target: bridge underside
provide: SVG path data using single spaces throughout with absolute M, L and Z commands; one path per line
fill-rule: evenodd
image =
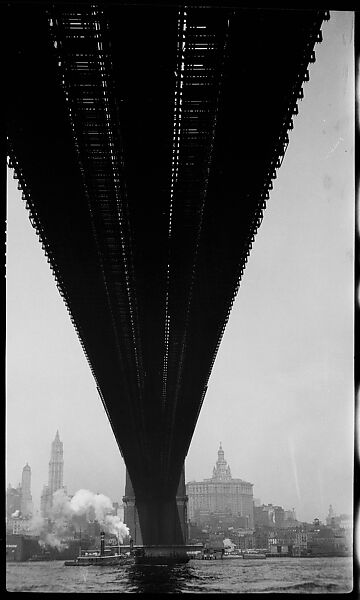
M 320 41 L 324 11 L 276 11 L 212 8 L 102 3 L 98 5 L 62 3 L 52 5 L 9 3 L 7 27 L 11 76 L 7 86 L 9 155 L 30 214 L 89 363 L 135 491 L 141 521 L 148 523 L 162 518 L 158 506 L 173 507 L 183 465 L 205 395 L 211 370 L 275 177 L 288 143 L 288 134 L 314 54 L 315 41 Z M 171 543 L 171 532 L 158 533 L 156 543 Z M 155 535 L 150 525 L 143 527 L 149 544 Z

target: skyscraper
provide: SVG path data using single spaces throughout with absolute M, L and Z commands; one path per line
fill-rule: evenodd
M 51 457 L 49 463 L 49 475 L 48 484 L 51 494 L 52 494 L 57 490 L 63 487 L 63 467 L 64 463 L 63 456 L 63 443 L 60 441 L 58 429 L 55 438 L 51 446 Z
M 63 455 L 63 444 L 60 440 L 58 431 L 57 430 L 55 438 L 51 445 L 51 454 L 49 463 L 48 480 L 48 484 L 44 486 L 41 498 L 41 513 L 44 518 L 48 518 L 52 507 L 53 495 L 57 490 L 63 488 L 63 468 L 64 464 Z
M 22 475 L 21 496 L 21 507 L 20 509 L 23 517 L 30 516 L 32 513 L 32 507 L 31 484 L 31 469 L 27 462 L 23 469 Z

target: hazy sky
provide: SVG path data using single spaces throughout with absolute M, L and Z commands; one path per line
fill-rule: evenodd
M 353 463 L 353 345 L 354 118 L 353 13 L 332 11 L 330 21 L 323 24 L 323 43 L 315 45 L 316 62 L 309 67 L 310 81 L 304 84 L 304 99 L 299 102 L 299 115 L 295 117 L 289 145 L 254 245 L 209 382 L 209 387 L 186 461 L 186 481 L 211 477 L 220 440 L 233 475 L 254 483 L 254 496 L 265 502 L 296 508 L 298 519 L 324 518 L 331 502 L 338 513 L 351 511 Z M 57 429 L 64 444 L 64 482 L 71 494 L 83 487 L 120 501 L 124 493 L 125 467 L 100 400 L 92 375 L 31 223 L 16 184 L 9 171 L 7 229 L 7 466 L 6 481 L 17 486 L 26 460 L 32 468 L 32 489 L 35 505 L 39 506 L 41 488 L 47 482 L 50 447 Z

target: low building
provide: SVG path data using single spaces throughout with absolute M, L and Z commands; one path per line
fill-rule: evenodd
M 351 515 L 345 514 L 336 515 L 333 509 L 332 505 L 330 505 L 328 514 L 326 518 L 326 525 L 334 530 L 338 530 L 341 529 L 345 531 L 346 535 L 350 542 L 352 541 L 353 520 Z
M 253 549 L 255 546 L 253 533 L 241 532 L 242 533 L 237 533 L 237 536 L 232 539 L 237 539 L 237 547 L 242 550 Z
M 287 545 L 275 543 L 271 543 L 269 546 L 269 550 L 270 554 L 275 556 L 278 555 L 291 555 L 292 553 L 292 547 Z
M 263 504 L 259 506 L 254 506 L 254 526 L 282 527 L 292 527 L 297 524 L 295 512 L 293 508 L 291 511 L 287 510 L 280 506 L 269 504 Z
M 256 526 L 254 532 L 253 536 L 254 542 L 254 547 L 258 549 L 268 549 L 269 543 L 269 537 L 271 536 L 271 532 L 269 528 L 267 527 Z
M 308 553 L 308 544 L 311 538 L 311 534 L 306 531 L 302 530 L 296 533 L 294 542 L 293 547 L 293 552 L 294 556 L 306 556 Z
M 322 556 L 320 555 L 329 556 L 346 556 L 350 555 L 352 551 L 347 538 L 343 529 L 334 530 L 328 527 L 320 527 L 320 529 L 313 532 L 311 539 L 308 544 L 308 550 L 311 555 Z
M 20 511 L 16 511 L 7 521 L 6 526 L 6 531 L 8 534 L 23 535 L 29 534 L 30 530 L 30 525 L 31 521 L 30 517 L 23 517 Z
M 27 560 L 35 554 L 40 552 L 40 547 L 38 542 L 38 538 L 15 534 L 6 534 L 6 561 L 13 562 L 22 562 Z

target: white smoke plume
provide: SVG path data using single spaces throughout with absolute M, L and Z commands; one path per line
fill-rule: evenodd
M 28 529 L 31 534 L 35 536 L 41 536 L 42 533 L 45 529 L 45 522 L 43 518 L 39 515 L 38 514 L 34 514 L 30 520 L 28 525 Z
M 95 494 L 89 490 L 81 489 L 71 498 L 67 495 L 64 490 L 58 490 L 53 496 L 53 503 L 52 516 L 56 524 L 64 526 L 68 521 L 76 522 L 81 517 L 85 517 L 87 521 L 96 519 L 103 528 L 105 532 L 116 535 L 121 543 L 129 533 L 129 529 L 121 520 L 118 516 L 109 514 L 113 509 L 111 499 L 102 494 Z
M 46 533 L 44 539 L 40 539 L 39 542 L 40 546 L 44 547 L 49 546 L 57 548 L 60 551 L 65 549 L 68 548 L 68 544 L 67 544 L 57 537 L 55 533 Z
M 121 520 L 117 515 L 105 515 L 104 525 L 105 529 L 108 533 L 116 535 L 121 544 L 125 537 L 129 536 L 129 528 Z
M 15 511 L 15 512 L 11 514 L 11 517 L 18 517 L 20 515 L 20 511 L 18 510 Z
M 61 540 L 61 535 L 64 531 L 65 527 L 63 523 L 55 521 L 54 526 L 54 531 L 50 533 L 47 529 L 47 523 L 39 514 L 33 515 L 28 524 L 28 532 L 32 535 L 39 537 L 39 543 L 41 547 L 49 546 L 57 548 L 59 551 L 64 549 L 68 547 L 68 544 Z
M 39 515 L 34 515 L 30 521 L 28 527 L 29 533 L 40 537 L 39 542 L 42 547 L 48 545 L 61 550 L 69 546 L 62 539 L 68 528 L 69 524 L 74 524 L 85 526 L 86 522 L 96 519 L 106 533 L 117 535 L 120 543 L 123 543 L 124 538 L 129 535 L 129 529 L 121 520 L 118 516 L 110 514 L 113 509 L 111 499 L 102 494 L 95 494 L 91 491 L 82 489 L 78 490 L 71 499 L 62 488 L 53 494 L 53 505 L 51 510 L 50 519 L 53 525 L 51 534 L 48 530 L 48 523 Z

